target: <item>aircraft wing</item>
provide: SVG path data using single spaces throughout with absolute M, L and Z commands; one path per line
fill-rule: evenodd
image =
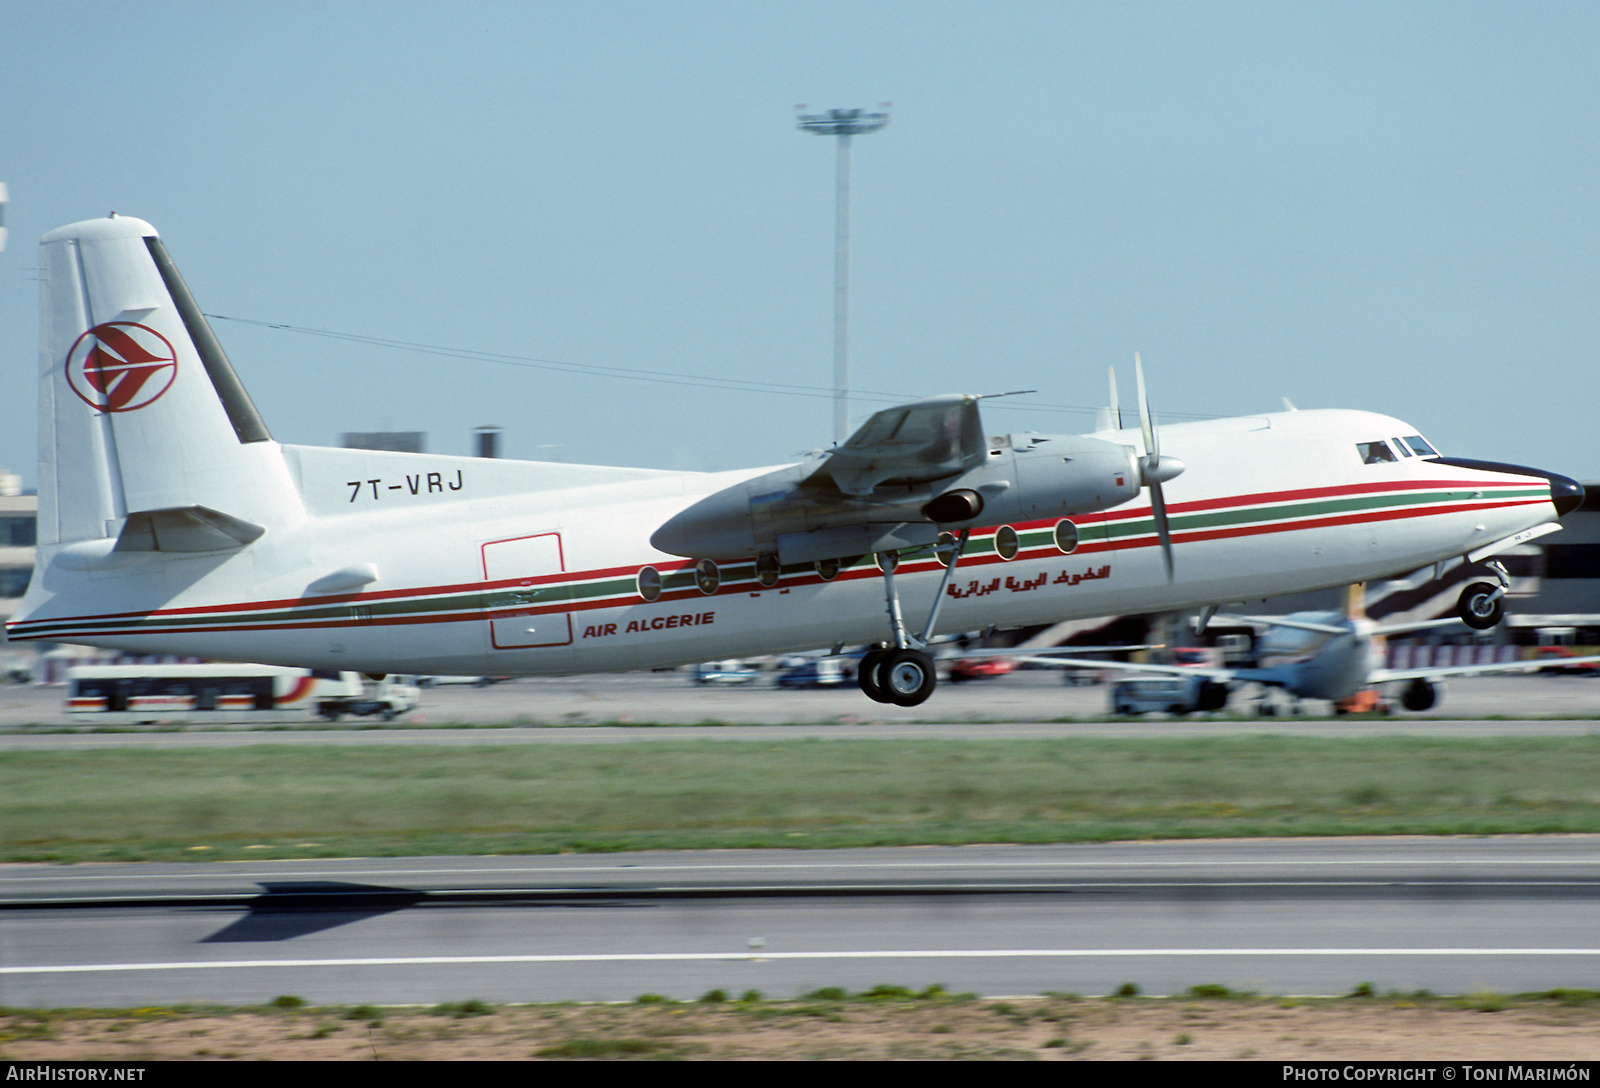
M 1237 627 L 1244 626 L 1259 628 L 1283 627 L 1333 635 L 1341 635 L 1350 633 L 1351 629 L 1348 625 L 1336 625 L 1303 620 L 1286 616 L 1253 616 L 1222 614 L 1218 613 L 1208 618 L 1207 626 Z
M 829 453 L 809 478 L 828 477 L 844 495 L 863 499 L 883 484 L 914 485 L 960 475 L 984 463 L 986 447 L 976 396 L 948 395 L 923 400 L 876 412 L 841 446 Z
M 980 395 L 955 394 L 920 400 L 875 412 L 842 446 L 808 455 L 804 461 L 749 477 L 699 498 L 667 519 L 650 536 L 652 546 L 668 554 L 721 561 L 773 554 L 784 565 L 936 546 L 942 533 L 1022 521 L 1038 521 L 1108 509 L 1136 497 L 1142 486 L 1142 471 L 1132 446 L 1087 436 L 1022 434 L 986 437 L 979 411 Z
M 1367 680 L 1373 684 L 1412 679 L 1439 679 L 1448 677 L 1504 673 L 1531 672 L 1555 665 L 1561 666 L 1600 663 L 1600 654 L 1595 656 L 1543 659 L 1533 659 L 1514 662 L 1464 666 L 1436 666 L 1402 670 L 1386 669 L 1373 669 Z
M 1100 659 L 1059 656 L 1041 656 L 1035 652 L 1030 654 L 1012 655 L 1014 660 L 1049 667 L 1072 667 L 1106 669 L 1184 676 L 1199 676 L 1219 682 L 1228 682 L 1239 678 L 1254 679 L 1242 675 L 1250 671 L 1264 672 L 1269 670 L 1245 670 L 1123 662 Z
M 1033 660 L 1041 664 L 1050 664 L 1061 655 L 1067 656 L 1097 653 L 1124 653 L 1159 648 L 1162 644 L 1133 644 L 1126 645 L 1051 647 L 1037 648 L 1005 647 L 958 650 L 953 655 L 967 658 L 986 657 L 1007 657 L 1019 660 Z M 1100 659 L 1099 663 L 1104 666 L 1119 666 L 1124 664 L 1120 661 Z M 943 644 L 942 649 L 951 647 Z

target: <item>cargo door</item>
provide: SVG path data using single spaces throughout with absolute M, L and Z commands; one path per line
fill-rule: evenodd
M 484 576 L 488 586 L 485 596 L 489 619 L 490 645 L 495 649 L 521 649 L 570 645 L 573 639 L 568 605 L 570 594 L 564 576 L 564 563 L 560 533 L 552 532 L 486 543 L 482 547 Z

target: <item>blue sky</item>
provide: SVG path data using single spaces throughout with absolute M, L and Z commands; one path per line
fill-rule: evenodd
M 507 456 L 708 470 L 783 462 L 831 438 L 833 145 L 795 129 L 795 109 L 893 105 L 890 127 L 855 142 L 852 358 L 856 388 L 891 395 L 1040 390 L 985 409 L 989 430 L 1088 431 L 1114 364 L 1130 397 L 1132 353 L 1143 352 L 1157 412 L 1166 420 L 1302 407 L 1363 407 L 1404 417 L 1450 454 L 1516 461 L 1600 480 L 1593 420 L 1600 378 L 1600 5 L 1571 3 L 807 3 L 108 3 L 0 1 L 0 180 L 9 183 L 11 244 L 0 260 L 0 462 L 35 482 L 36 238 L 47 229 L 114 210 L 153 222 L 209 314 L 444 348 L 439 355 L 219 320 L 214 326 L 277 439 L 334 445 L 345 430 L 428 430 L 432 453 L 468 453 L 473 426 L 502 425 Z M 821 395 L 747 391 L 585 372 L 585 367 L 783 383 Z

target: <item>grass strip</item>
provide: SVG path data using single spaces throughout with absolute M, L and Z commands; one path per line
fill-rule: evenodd
M 0 861 L 171 860 L 933 844 L 1085 842 L 1147 838 L 1600 832 L 1600 737 L 1453 739 L 1394 737 L 1336 739 L 1243 735 L 1189 739 L 659 741 L 587 746 L 263 746 L 199 751 L 126 749 L 0 753 Z

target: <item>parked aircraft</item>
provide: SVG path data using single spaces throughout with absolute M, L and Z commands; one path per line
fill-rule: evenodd
M 1366 689 L 1401 682 L 1400 705 L 1413 712 L 1431 709 L 1443 695 L 1440 681 L 1451 677 L 1536 671 L 1545 662 L 1529 661 L 1391 669 L 1384 665 L 1376 638 L 1456 625 L 1461 621 L 1452 619 L 1386 624 L 1333 611 L 1315 611 L 1276 616 L 1213 615 L 1209 623 L 1221 626 L 1250 626 L 1262 631 L 1256 647 L 1260 657 L 1283 659 L 1277 663 L 1258 667 L 1216 668 L 1207 666 L 1130 663 L 1117 666 L 1124 671 L 1206 678 L 1225 687 L 1207 709 L 1221 709 L 1229 689 L 1251 684 L 1280 689 L 1296 700 L 1308 698 L 1339 703 Z M 1104 667 L 1104 663 L 1059 656 L 1040 660 L 1049 665 L 1073 664 Z M 1600 661 L 1600 657 L 1570 658 L 1573 664 Z M 1264 713 L 1271 704 L 1262 703 Z
M 845 443 L 785 467 L 705 474 L 306 447 L 275 442 L 152 226 L 116 216 L 69 225 L 43 237 L 38 568 L 8 636 L 244 661 L 369 672 L 505 675 L 641 669 L 839 644 L 875 643 L 858 672 L 863 690 L 876 700 L 916 706 L 934 691 L 936 671 L 924 648 L 936 633 L 1127 613 L 1198 608 L 1385 577 L 1464 555 L 1481 561 L 1545 532 L 1582 500 L 1578 483 L 1552 472 L 1440 457 L 1410 424 L 1368 411 L 1291 411 L 1155 428 L 1138 363 L 1140 427 L 1124 429 L 1115 409 L 1092 435 L 987 434 L 976 396 L 943 396 L 877 412 Z M 1492 625 L 1501 610 L 1502 583 L 1476 582 L 1461 597 L 1467 623 Z M 929 609 L 918 627 L 902 619 L 906 599 Z

